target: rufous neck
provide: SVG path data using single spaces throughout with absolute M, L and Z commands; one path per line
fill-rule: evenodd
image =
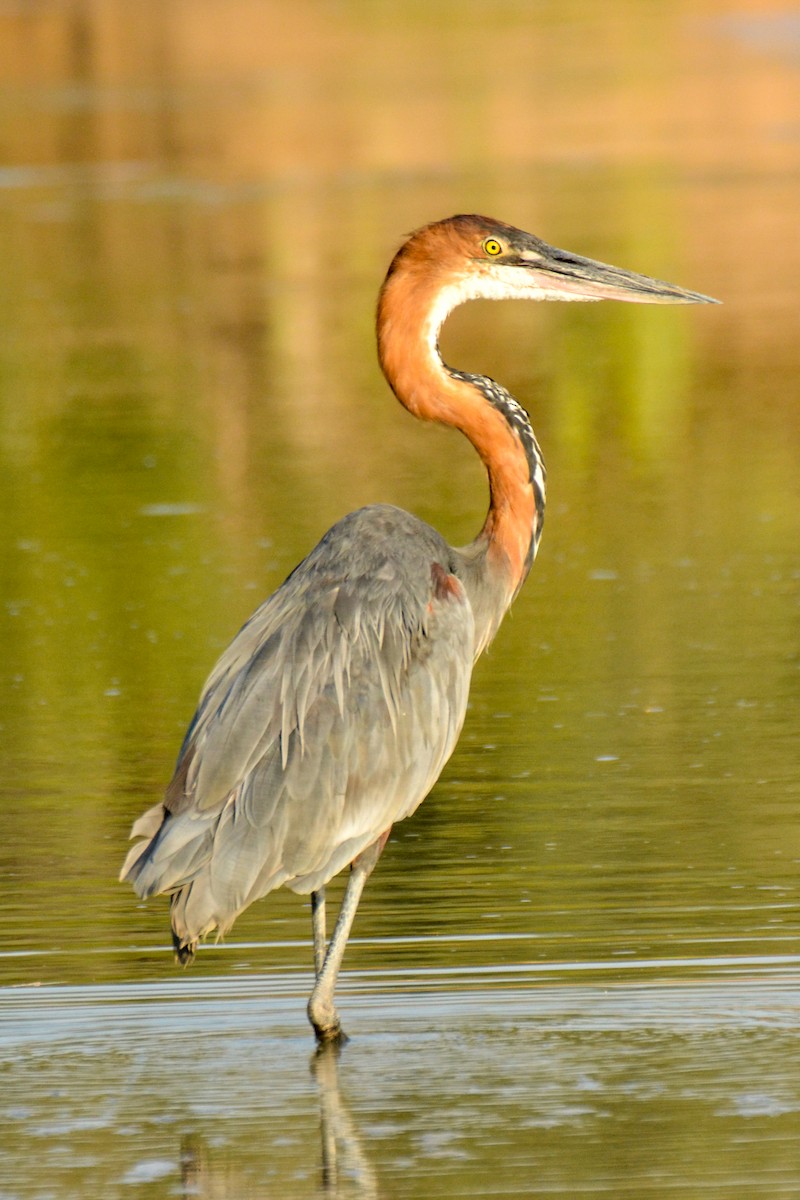
M 540 516 L 535 498 L 530 464 L 523 444 L 501 408 L 494 406 L 471 379 L 450 372 L 441 359 L 437 343 L 441 325 L 455 306 L 472 295 L 463 280 L 444 284 L 434 277 L 406 272 L 395 265 L 382 289 L 378 305 L 377 328 L 379 363 L 398 400 L 413 414 L 423 420 L 435 421 L 458 429 L 470 440 L 488 471 L 491 504 L 477 543 L 483 543 L 492 569 L 506 576 L 507 604 L 512 600 L 530 569 Z

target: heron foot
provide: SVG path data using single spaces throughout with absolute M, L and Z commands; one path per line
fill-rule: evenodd
M 346 1044 L 349 1039 L 342 1029 L 340 1019 L 332 1002 L 326 997 L 312 993 L 307 1009 L 309 1019 L 314 1031 L 317 1042 L 319 1047 L 332 1046 L 340 1047 Z
M 321 1030 L 315 1026 L 315 1035 L 317 1042 L 316 1054 L 324 1054 L 330 1049 L 338 1051 L 351 1040 L 340 1025 L 334 1029 L 327 1029 Z

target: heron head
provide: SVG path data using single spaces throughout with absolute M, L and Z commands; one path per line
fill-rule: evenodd
M 618 268 L 553 247 L 533 235 L 493 219 L 471 214 L 452 217 L 417 230 L 406 245 L 419 259 L 438 262 L 441 280 L 446 280 L 460 293 L 457 301 L 475 298 L 520 298 L 544 300 L 591 301 L 606 299 L 659 304 L 718 303 L 713 298 L 643 275 Z

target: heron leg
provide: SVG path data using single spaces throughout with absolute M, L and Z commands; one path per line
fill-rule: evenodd
M 335 927 L 326 951 L 322 968 L 318 971 L 314 987 L 308 1004 L 308 1015 L 319 1043 L 346 1041 L 334 1002 L 334 993 L 339 971 L 364 885 L 375 866 L 386 843 L 390 831 L 388 830 L 352 862 L 348 881 Z
M 327 950 L 327 938 L 325 892 L 324 886 L 311 893 L 312 923 L 314 947 L 315 978 L 318 978 L 322 970 Z

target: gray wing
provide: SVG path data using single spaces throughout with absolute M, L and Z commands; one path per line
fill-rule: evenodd
M 398 509 L 375 505 L 340 521 L 240 631 L 207 681 L 164 802 L 141 818 L 132 831 L 149 839 L 132 848 L 122 872 L 142 895 L 173 892 L 173 925 L 181 943 L 192 943 L 215 927 L 225 930 L 248 903 L 283 884 L 299 892 L 315 891 L 397 821 L 412 813 L 429 791 L 454 747 L 464 719 L 473 659 L 474 618 L 446 543 L 434 530 Z

